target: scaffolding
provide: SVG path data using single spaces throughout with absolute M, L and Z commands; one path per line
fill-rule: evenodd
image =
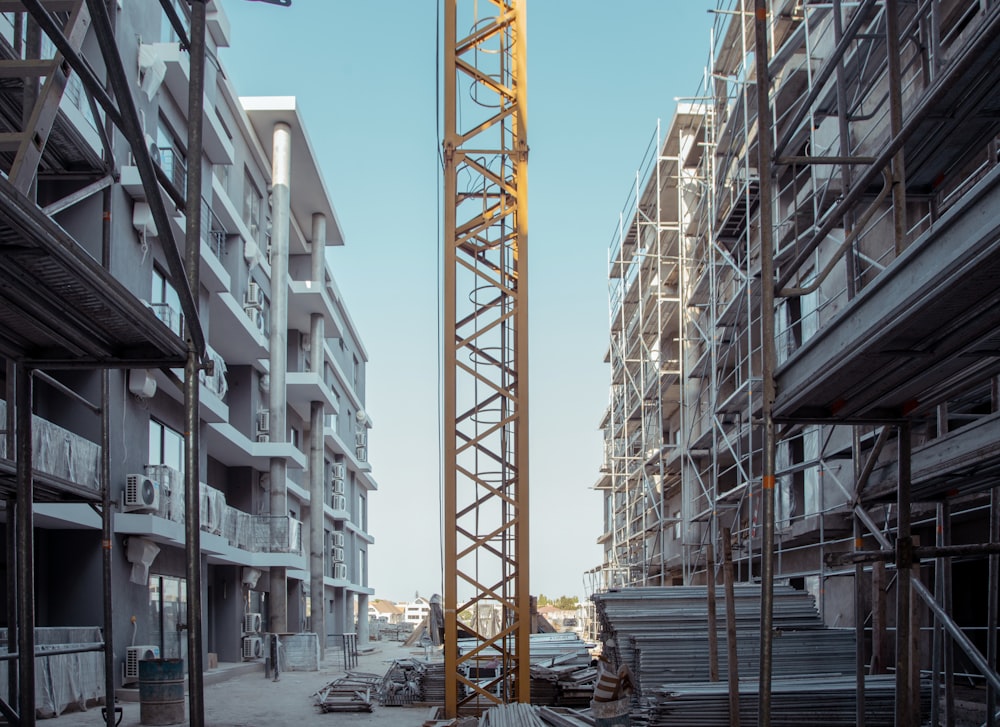
M 721 0 L 712 29 L 708 67 L 695 96 L 681 102 L 666 135 L 657 134 L 646 151 L 611 247 L 610 334 L 611 395 L 604 419 L 605 462 L 597 487 L 605 492 L 604 562 L 591 573 L 593 590 L 633 585 L 698 584 L 718 577 L 711 556 L 729 531 L 738 579 L 771 588 L 775 580 L 812 592 L 825 622 L 857 628 L 859 696 L 864 676 L 897 668 L 896 724 L 918 723 L 920 676 L 931 677 L 934 718 L 953 719 L 955 658 L 985 694 L 988 715 L 995 713 L 997 586 L 997 458 L 986 445 L 1000 419 L 996 349 L 1000 287 L 986 272 L 1000 254 L 994 219 L 999 205 L 995 109 L 1000 98 L 1000 4 L 961 0 L 907 3 L 873 0 L 820 2 Z M 662 370 L 653 398 L 644 386 L 654 342 L 676 341 L 676 379 Z M 656 265 L 677 264 L 677 287 L 672 299 L 660 289 Z M 952 594 L 964 587 L 982 592 L 976 605 L 955 603 Z M 761 639 L 763 686 L 769 637 Z

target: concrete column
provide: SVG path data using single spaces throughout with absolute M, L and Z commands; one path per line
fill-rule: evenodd
M 319 213 L 314 213 L 312 217 L 311 281 L 322 286 L 325 282 L 325 259 L 326 237 L 326 220 L 325 216 Z
M 324 454 L 324 404 L 320 401 L 312 401 L 310 413 L 310 481 L 309 551 L 310 595 L 312 607 L 312 630 L 319 635 L 320 649 L 320 659 L 324 658 L 326 635 L 324 597 L 325 554 L 326 545 L 324 537 L 324 506 L 326 499 L 326 484 Z M 313 372 L 323 377 L 323 367 L 324 317 L 320 314 L 312 314 L 310 337 L 312 344 L 310 352 Z
M 359 594 L 357 601 L 358 605 L 357 630 L 357 642 L 359 646 L 364 646 L 368 644 L 370 636 L 369 629 L 369 619 L 368 615 L 369 599 L 368 594 Z
M 281 122 L 275 124 L 273 134 L 271 217 L 272 227 L 271 250 L 270 367 L 269 404 L 272 442 L 285 443 L 287 438 L 286 406 L 288 280 L 288 262 L 290 211 L 291 131 L 288 124 Z M 285 568 L 271 568 L 269 601 L 270 607 L 269 630 L 275 633 L 286 632 L 288 627 L 287 573 Z M 270 511 L 272 516 L 288 516 L 287 498 L 286 463 L 284 457 L 273 457 L 270 462 Z M 273 533 L 277 538 L 283 529 L 276 517 L 272 522 Z

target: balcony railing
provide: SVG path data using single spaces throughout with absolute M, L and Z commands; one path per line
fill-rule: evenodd
M 201 482 L 200 489 L 200 530 L 225 538 L 230 545 L 246 552 L 261 553 L 302 553 L 302 522 L 288 516 L 253 515 L 226 504 L 225 493 Z M 183 525 L 185 519 L 182 473 L 165 465 L 147 465 L 146 474 L 159 484 L 159 505 L 151 514 Z
M 174 309 L 169 303 L 151 303 L 150 307 L 156 315 L 172 332 L 181 337 L 184 335 L 183 316 L 180 312 Z
M 201 213 L 201 231 L 203 239 L 217 259 L 222 260 L 226 253 L 227 241 L 229 233 L 216 215 L 207 201 L 202 198 Z
M 159 165 L 173 184 L 177 190 L 182 196 L 186 194 L 186 160 L 179 150 L 169 146 L 159 148 L 158 153 L 158 161 Z

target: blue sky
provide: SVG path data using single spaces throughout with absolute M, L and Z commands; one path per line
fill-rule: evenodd
M 370 500 L 369 529 L 377 540 L 370 552 L 369 582 L 378 597 L 403 600 L 440 591 L 437 289 L 439 194 L 436 76 L 438 72 L 437 0 L 295 0 L 289 9 L 243 0 L 223 0 L 232 28 L 232 47 L 222 52 L 222 62 L 240 95 L 296 96 L 348 243 L 330 253 L 330 263 L 369 353 L 367 404 L 375 423 L 368 454 L 381 489 Z M 600 563 L 601 497 L 593 489 L 604 454 L 598 425 L 608 400 L 609 369 L 603 360 L 608 344 L 607 257 L 613 231 L 658 118 L 667 128 L 677 98 L 697 93 L 707 59 L 714 0 L 620 0 L 616 2 L 536 0 L 528 5 L 530 340 L 531 593 L 584 596 L 583 572 Z

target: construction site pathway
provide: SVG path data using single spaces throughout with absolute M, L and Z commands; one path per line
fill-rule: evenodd
M 205 727 L 277 727 L 287 725 L 298 727 L 420 727 L 428 717 L 431 708 L 424 706 L 378 706 L 377 700 L 372 712 L 348 712 L 322 713 L 315 705 L 315 693 L 345 672 L 342 652 L 329 650 L 319 672 L 283 672 L 277 682 L 265 677 L 263 668 L 252 673 L 243 673 L 228 680 L 206 685 L 204 689 Z M 350 671 L 384 675 L 394 659 L 425 658 L 425 650 L 408 648 L 397 642 L 376 642 L 374 652 L 359 654 L 357 666 Z M 100 707 L 93 707 L 85 712 L 68 711 L 56 719 L 39 721 L 52 727 L 101 727 L 105 724 Z M 137 727 L 141 726 L 139 702 L 119 701 L 124 713 L 119 727 Z M 188 725 L 188 704 L 185 698 L 184 719 L 179 725 Z M 431 656 L 440 660 L 440 655 Z

